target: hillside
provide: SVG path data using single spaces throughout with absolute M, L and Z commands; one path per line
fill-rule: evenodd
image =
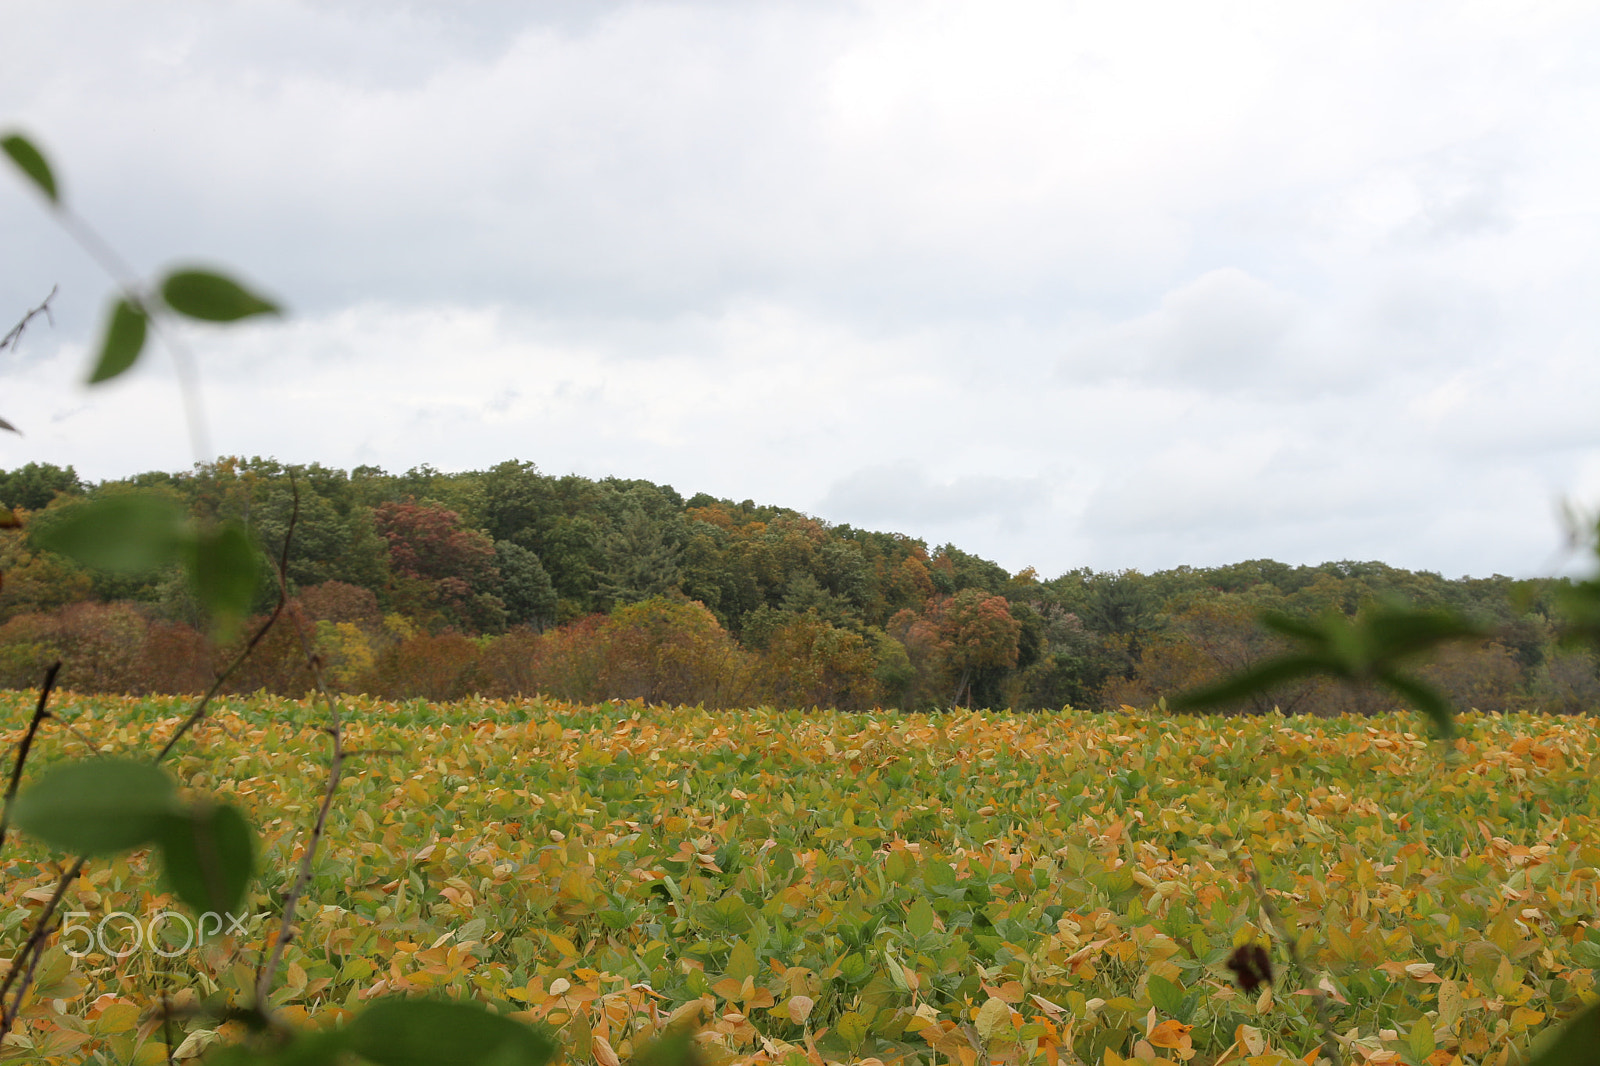
M 932 547 L 914 536 L 831 525 L 794 509 L 694 495 L 646 481 L 547 475 L 528 462 L 508 461 L 484 471 L 294 468 L 270 459 L 229 459 L 183 473 L 154 472 L 94 485 L 47 463 L 0 473 L 0 498 L 24 523 L 0 532 L 0 685 L 32 686 L 49 660 L 65 659 L 64 684 L 84 691 L 185 692 L 204 687 L 228 645 L 207 640 L 194 599 L 177 570 L 131 577 L 91 573 L 35 546 L 34 537 L 82 501 L 137 489 L 171 495 L 199 518 L 245 522 L 264 551 L 260 613 L 277 602 L 270 558 L 284 557 L 293 614 L 309 628 L 336 685 L 389 698 L 542 693 L 573 699 L 637 698 L 721 705 L 1108 707 L 1143 704 L 1258 662 L 1277 647 L 1252 621 L 1264 609 L 1306 616 L 1333 610 L 1351 614 L 1385 596 L 1457 608 L 1493 626 L 1493 637 L 1443 652 L 1423 672 L 1462 708 L 1573 711 L 1593 704 L 1600 691 L 1594 655 L 1556 646 L 1555 580 L 1451 579 L 1370 562 L 1293 566 L 1265 560 L 1152 573 L 1075 571 L 1049 578 L 1006 569 L 950 544 Z M 1386 698 L 1307 682 L 1260 699 L 1248 709 L 1328 713 L 1387 709 Z M 308 682 L 286 629 L 233 682 L 237 690 L 302 694 Z

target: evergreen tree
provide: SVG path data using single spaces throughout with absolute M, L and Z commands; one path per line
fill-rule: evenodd
M 507 540 L 495 542 L 496 566 L 500 574 L 498 594 L 506 606 L 509 624 L 528 625 L 541 630 L 554 621 L 557 614 L 557 594 L 548 574 L 535 553 Z

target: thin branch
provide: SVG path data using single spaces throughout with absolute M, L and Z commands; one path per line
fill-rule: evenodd
M 218 676 L 209 689 L 199 699 L 188 717 L 173 734 L 155 757 L 154 761 L 159 763 L 165 759 L 177 742 L 205 717 L 210 703 L 235 672 L 245 661 L 279 618 L 285 606 L 284 600 L 280 596 L 280 601 L 265 621 L 253 634 L 243 649 Z
M 279 581 L 279 597 L 274 609 L 262 625 L 255 631 L 242 650 L 222 672 L 196 704 L 191 713 L 153 760 L 158 763 L 162 762 L 179 740 L 205 717 L 209 704 L 227 681 L 242 665 L 282 615 L 288 603 L 287 585 L 285 577 L 289 550 L 298 520 L 299 510 L 298 491 L 296 487 L 293 508 L 278 561 Z
M 47 669 L 41 688 L 35 711 L 25 734 L 19 745 L 4 799 L 3 809 L 0 809 L 0 848 L 3 848 L 8 830 L 13 801 L 18 791 L 25 763 L 40 725 L 47 718 L 52 716 L 47 708 L 49 698 L 54 688 L 62 663 L 58 659 Z
M 269 957 L 257 975 L 256 1008 L 264 1015 L 269 1012 L 268 997 L 287 946 L 294 936 L 294 921 L 299 901 L 310 881 L 317 851 L 324 836 L 328 817 L 341 779 L 346 753 L 343 746 L 342 724 L 338 706 L 326 685 L 319 658 L 299 618 L 291 616 L 308 667 L 317 690 L 328 710 L 330 723 L 324 730 L 332 739 L 332 749 L 328 782 L 295 878 L 283 901 L 283 913 Z M 280 588 L 285 596 L 287 586 L 286 567 L 288 543 L 286 538 L 279 574 Z M 294 505 L 290 529 L 300 509 L 298 488 L 292 469 L 290 474 Z
M 174 1050 L 172 1044 L 171 1027 L 172 1013 L 167 990 L 163 987 L 162 994 L 162 1015 L 163 1041 L 165 1046 L 166 1060 L 169 1066 L 174 1062 Z
M 28 311 L 22 318 L 0 341 L 0 351 L 10 348 L 14 350 L 18 345 L 27 327 L 33 318 L 43 314 L 51 325 L 54 325 L 50 304 L 57 294 L 59 286 L 52 286 L 51 291 L 40 304 Z
M 55 912 L 70 885 L 81 873 L 87 861 L 87 856 L 78 856 L 74 863 L 59 879 L 51 898 L 45 905 L 28 940 L 12 962 L 12 966 L 0 988 L 0 1003 L 12 990 L 12 986 L 22 979 L 11 1000 L 0 1014 L 0 1039 L 10 1032 L 29 987 L 46 939 L 54 927 L 52 921 Z

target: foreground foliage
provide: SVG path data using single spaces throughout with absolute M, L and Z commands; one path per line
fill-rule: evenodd
M 1600 851 L 1591 764 L 1599 753 L 1588 720 L 1464 715 L 1450 756 L 1415 733 L 1415 719 L 1171 719 L 1091 714 L 911 716 L 576 705 L 538 701 L 353 705 L 344 729 L 352 757 L 275 1002 L 287 1020 L 320 1029 L 345 1021 L 369 998 L 398 993 L 475 998 L 505 1014 L 555 1027 L 570 1059 L 615 1066 L 674 1018 L 704 1020 L 710 1061 L 1060 1061 L 1297 1061 L 1320 1045 L 1306 989 L 1325 987 L 1351 1061 L 1382 1063 L 1513 1063 L 1533 1036 L 1591 999 L 1600 934 L 1591 935 Z M 181 1008 L 215 992 L 247 1003 L 265 934 L 295 859 L 295 832 L 325 786 L 325 748 L 312 710 L 293 701 L 232 700 L 167 765 L 183 783 L 238 805 L 261 830 L 265 876 L 244 903 L 249 936 L 218 936 L 186 952 L 174 927 L 167 959 L 148 950 L 70 958 L 58 945 L 41 962 L 35 994 L 4 1054 L 18 1061 L 159 1062 L 192 1057 L 236 1034 L 210 1021 L 162 1026 L 161 996 Z M 64 698 L 48 759 L 142 752 L 176 727 L 184 707 L 166 699 Z M 171 904 L 138 853 L 92 864 L 68 903 L 91 926 L 115 910 L 146 918 Z M 1299 939 L 1309 972 L 1288 972 L 1248 997 L 1225 966 L 1233 947 L 1269 939 L 1247 872 L 1253 866 Z M 2 928 L 15 941 L 54 882 L 54 862 L 26 844 L 7 853 Z M 20 731 L 29 697 L 6 696 L 7 723 Z

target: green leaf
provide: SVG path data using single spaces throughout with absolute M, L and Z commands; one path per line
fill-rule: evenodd
M 145 312 L 126 299 L 118 299 L 114 305 L 111 318 L 94 368 L 89 379 L 89 384 L 95 384 L 115 378 L 130 369 L 138 359 L 146 339 L 148 321 Z
M 226 626 L 245 615 L 254 601 L 259 581 L 258 556 L 244 529 L 236 523 L 230 522 L 200 533 L 189 542 L 187 561 L 190 579 L 201 605 L 214 618 Z
M 1195 710 L 1239 700 L 1282 683 L 1329 670 L 1326 661 L 1321 657 L 1308 654 L 1296 654 L 1271 660 L 1252 670 L 1227 678 L 1213 685 L 1179 694 L 1168 702 L 1174 710 Z
M 669 1031 L 640 1049 L 630 1062 L 630 1066 L 698 1066 L 701 1061 L 694 1040 L 693 1030 L 687 1027 L 679 1027 Z
M 1265 628 L 1283 635 L 1318 643 L 1323 639 L 1323 630 L 1313 623 L 1273 612 L 1265 612 L 1259 618 L 1260 624 Z
M 1410 702 L 1414 708 L 1425 714 L 1432 722 L 1439 737 L 1446 740 L 1453 738 L 1454 730 L 1452 709 L 1447 700 L 1433 688 L 1422 681 L 1390 671 L 1380 671 L 1377 678 Z
M 1378 681 L 1397 692 L 1430 718 L 1442 739 L 1453 735 L 1452 712 L 1448 702 L 1429 686 L 1396 670 L 1398 661 L 1418 655 L 1448 641 L 1481 637 L 1490 631 L 1450 611 L 1414 609 L 1397 600 L 1381 604 L 1352 619 L 1337 611 L 1329 611 L 1315 623 L 1271 613 L 1260 616 L 1261 625 L 1300 644 L 1298 650 L 1204 688 L 1180 694 L 1171 703 L 1175 709 L 1195 709 L 1242 699 L 1287 681 L 1319 674 L 1350 682 Z
M 17 826 L 51 846 L 76 854 L 103 855 L 141 846 L 156 838 L 166 819 L 177 810 L 174 785 L 166 773 L 152 763 L 109 758 L 94 758 L 53 769 L 17 797 L 12 815 Z
M 936 915 L 932 905 L 924 898 L 918 898 L 909 909 L 905 926 L 906 930 L 914 937 L 921 937 L 931 932 L 934 928 Z
M 1560 1028 L 1558 1034 L 1547 1042 L 1543 1035 L 1535 1045 L 1533 1057 L 1528 1066 L 1592 1066 L 1597 1060 L 1596 1048 L 1600 1048 L 1600 1005 L 1591 1005 Z M 1557 1032 L 1553 1027 L 1547 1032 Z
M 49 164 L 41 152 L 27 138 L 13 132 L 0 139 L 0 145 L 19 169 L 36 184 L 52 203 L 59 203 L 59 196 L 57 186 Z
M 142 573 L 178 562 L 187 538 L 185 512 L 179 503 L 161 496 L 139 493 L 122 493 L 72 507 L 41 529 L 33 538 L 39 547 L 62 554 L 90 568 L 123 573 Z
M 254 871 L 255 835 L 245 818 L 232 806 L 201 803 L 162 819 L 159 838 L 164 873 L 170 887 L 197 913 L 211 912 L 220 915 L 235 914 Z
M 1590 579 L 1558 590 L 1556 601 L 1563 617 L 1562 642 L 1568 645 L 1586 642 L 1591 643 L 1600 643 L 1600 580 Z
M 263 1049 L 241 1045 L 208 1049 L 204 1058 L 205 1066 L 333 1066 L 349 1060 L 341 1057 L 348 1044 L 344 1030 L 319 1032 L 296 1032 L 287 1044 L 277 1044 Z
M 172 310 L 194 319 L 215 322 L 229 322 L 255 315 L 280 313 L 278 306 L 267 300 L 250 292 L 229 278 L 212 272 L 199 270 L 184 270 L 168 274 L 161 287 L 163 299 Z
M 543 1066 L 554 1056 L 555 1046 L 546 1036 L 513 1020 L 490 1013 L 476 1004 L 426 999 L 386 999 L 360 1013 L 346 1031 L 349 1049 L 381 1066 L 436 1066 L 442 1062 L 460 1066 Z
M 1176 1018 L 1183 1007 L 1184 995 L 1180 988 L 1170 980 L 1156 974 L 1151 974 L 1148 979 L 1148 990 L 1152 1005 L 1165 1017 Z
M 1485 628 L 1447 611 L 1410 609 L 1401 605 L 1387 605 L 1373 611 L 1365 626 L 1371 646 L 1386 659 L 1392 660 L 1417 654 L 1449 641 L 1487 636 L 1489 632 Z

